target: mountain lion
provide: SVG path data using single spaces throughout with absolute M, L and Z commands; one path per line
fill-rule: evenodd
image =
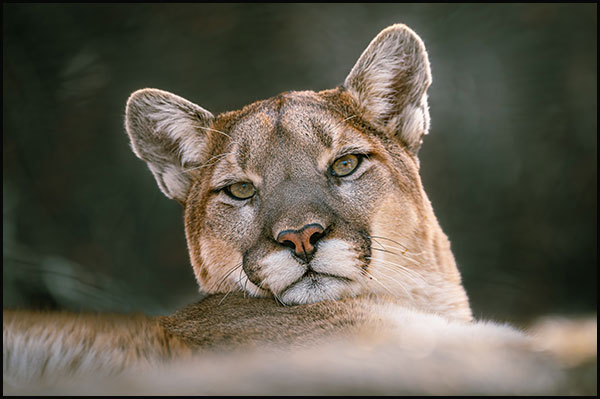
M 508 326 L 475 321 L 446 235 L 442 231 L 421 183 L 417 153 L 430 125 L 426 91 L 432 82 L 428 57 L 421 38 L 403 24 L 384 29 L 365 50 L 340 87 L 319 92 L 288 92 L 217 116 L 176 95 L 153 88 L 133 92 L 126 106 L 126 127 L 134 153 L 147 164 L 163 193 L 183 205 L 186 235 L 193 272 L 202 291 L 212 295 L 169 316 L 150 318 L 143 315 L 107 315 L 5 311 L 3 317 L 4 392 L 31 393 L 93 393 L 264 394 L 307 393 L 354 394 L 559 393 L 564 376 L 559 366 L 530 337 Z

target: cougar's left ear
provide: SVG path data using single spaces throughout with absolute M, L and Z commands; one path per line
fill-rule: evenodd
M 363 117 L 386 133 L 401 140 L 409 150 L 416 154 L 421 144 L 423 135 L 427 134 L 429 127 L 429 115 L 426 92 L 431 82 L 431 72 L 426 49 L 421 39 L 410 29 L 404 25 L 397 24 L 384 29 L 370 44 L 360 57 L 345 81 L 344 86 L 358 103 L 363 112 Z
M 171 93 L 156 89 L 144 89 L 134 92 L 128 99 L 126 109 L 126 129 L 131 141 L 131 145 L 134 152 L 139 158 L 145 161 L 153 174 L 162 192 L 168 197 L 176 200 L 181 203 L 185 202 L 191 181 L 188 169 L 204 162 L 208 157 L 207 151 L 210 147 L 211 135 L 210 125 L 214 118 L 212 114 L 199 106 Z

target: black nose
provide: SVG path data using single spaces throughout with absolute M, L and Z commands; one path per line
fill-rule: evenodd
M 276 239 L 279 243 L 292 249 L 293 249 L 295 255 L 308 263 L 312 258 L 316 250 L 316 243 L 325 236 L 325 229 L 320 224 L 315 223 L 311 224 L 308 224 L 298 230 L 286 230 L 282 231 L 278 234 Z

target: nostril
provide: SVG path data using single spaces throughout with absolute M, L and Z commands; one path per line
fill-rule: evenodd
M 288 230 L 281 232 L 278 236 L 276 240 L 282 245 L 291 249 L 295 252 L 300 252 L 302 249 L 302 243 L 301 238 L 297 232 L 292 230 Z
M 324 238 L 324 233 L 322 232 L 316 232 L 312 234 L 309 239 L 310 244 L 314 246 L 323 236 Z
M 295 250 L 296 248 L 296 247 L 295 243 L 289 240 L 285 240 L 280 243 L 285 246 Z
M 317 224 L 312 224 L 305 226 L 302 230 L 302 235 L 304 242 L 308 244 L 309 247 L 314 247 L 319 240 L 325 236 L 325 229 L 321 225 Z
M 296 256 L 300 257 L 308 263 L 312 257 L 316 250 L 316 243 L 326 235 L 325 229 L 320 224 L 309 224 L 298 230 L 286 230 L 282 231 L 277 235 L 276 240 L 278 242 L 283 246 L 290 248 Z

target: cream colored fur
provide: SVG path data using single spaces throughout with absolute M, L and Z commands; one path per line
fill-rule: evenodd
M 193 305 L 172 316 L 158 320 L 159 324 L 174 331 L 187 325 L 186 330 L 174 344 L 167 346 L 152 336 L 157 321 L 138 316 L 131 318 L 116 315 L 66 316 L 28 314 L 27 318 L 4 314 L 4 394 L 176 394 L 180 395 L 301 394 L 453 394 L 486 395 L 590 393 L 588 388 L 576 387 L 564 371 L 566 367 L 581 366 L 595 356 L 596 320 L 574 321 L 570 323 L 555 319 L 543 321 L 532 330 L 545 340 L 540 341 L 508 326 L 487 322 L 462 322 L 408 308 L 390 297 L 372 296 L 284 308 L 268 300 L 246 298 L 240 293 L 210 297 L 205 304 Z M 30 324 L 29 339 L 36 338 L 37 345 L 7 337 L 7 330 L 25 322 Z M 196 344 L 195 355 L 181 341 Z M 567 333 L 556 343 L 550 337 Z

